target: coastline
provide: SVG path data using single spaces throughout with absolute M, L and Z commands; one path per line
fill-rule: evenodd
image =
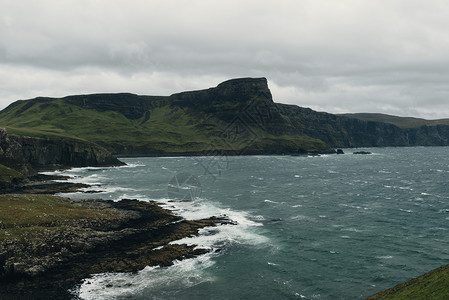
M 109 272 L 136 272 L 148 266 L 171 266 L 174 260 L 181 260 L 207 253 L 209 249 L 197 249 L 192 245 L 173 245 L 168 243 L 184 238 L 197 235 L 200 228 L 233 223 L 228 219 L 213 217 L 194 221 L 186 220 L 153 202 L 145 202 L 129 199 L 122 199 L 116 202 L 97 199 L 75 200 L 52 195 L 56 193 L 74 191 L 87 186 L 83 185 L 51 181 L 60 178 L 45 175 L 24 186 L 2 191 L 0 196 L 17 206 L 24 201 L 33 201 L 34 204 L 43 202 L 42 207 L 35 208 L 33 214 L 52 215 L 46 222 L 18 224 L 18 220 L 13 220 L 11 224 L 2 223 L 0 227 L 3 233 L 10 234 L 16 230 L 29 231 L 33 234 L 0 238 L 0 299 L 30 298 L 35 299 L 72 299 L 77 297 L 68 291 L 93 274 Z M 47 203 L 51 201 L 51 209 L 60 205 L 68 208 L 56 213 L 48 213 Z

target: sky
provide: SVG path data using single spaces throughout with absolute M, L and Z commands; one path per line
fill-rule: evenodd
M 144 95 L 168 95 L 179 92 L 213 87 L 228 79 L 244 77 L 266 77 L 275 102 L 292 104 L 332 113 L 374 112 L 431 119 L 449 118 L 449 0 L 178 0 L 0 0 L 0 110 L 18 99 L 27 99 L 39 96 L 60 97 L 76 94 L 126 92 Z

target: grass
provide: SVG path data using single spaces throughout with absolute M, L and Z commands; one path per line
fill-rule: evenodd
M 0 183 L 3 183 L 10 184 L 14 182 L 20 181 L 20 180 L 24 179 L 24 176 L 18 172 L 10 168 L 0 164 Z
M 134 120 L 126 118 L 123 114 L 113 111 L 99 112 L 93 109 L 84 108 L 67 103 L 60 99 L 55 99 L 48 103 L 37 103 L 22 112 L 27 103 L 21 103 L 12 109 L 0 115 L 0 126 L 5 127 L 9 133 L 14 134 L 38 137 L 52 136 L 86 140 L 105 144 L 116 142 L 138 146 L 158 142 L 164 142 L 176 144 L 182 144 L 192 140 L 197 141 L 205 140 L 206 136 L 202 135 L 200 131 L 196 129 L 195 124 L 187 125 L 190 119 L 182 109 L 165 106 L 156 108 L 149 112 L 150 117 L 147 121 L 144 114 L 140 119 Z
M 415 299 L 449 299 L 449 265 L 446 265 L 431 271 L 409 281 L 398 285 L 390 289 L 378 293 L 367 298 L 367 300 L 392 300 Z
M 99 111 L 95 109 L 76 105 L 63 99 L 40 99 L 18 102 L 13 106 L 0 112 L 0 127 L 5 127 L 9 133 L 25 136 L 44 137 L 60 137 L 92 142 L 100 145 L 116 154 L 126 154 L 127 149 L 134 149 L 138 153 L 170 153 L 199 152 L 209 149 L 212 144 L 219 150 L 238 150 L 247 144 L 245 140 L 247 137 L 243 135 L 233 142 L 223 140 L 223 132 L 235 116 L 242 112 L 237 107 L 240 103 L 229 102 L 215 103 L 211 111 L 197 110 L 191 107 L 173 106 L 167 103 L 158 103 L 148 106 L 148 110 L 142 111 L 140 118 L 130 119 L 120 112 L 120 105 L 113 110 Z M 327 146 L 318 140 L 299 134 L 293 136 L 269 134 L 263 130 L 257 133 L 257 144 L 261 147 L 266 144 L 271 145 L 274 140 L 285 146 L 289 145 L 295 149 L 308 150 L 328 150 Z M 282 132 L 284 128 L 279 128 L 278 132 Z M 281 127 L 287 125 L 282 122 Z M 256 127 L 250 130 L 257 131 Z
M 407 117 L 401 117 L 384 114 L 372 113 L 358 113 L 354 114 L 342 114 L 345 116 L 355 118 L 366 121 L 370 121 L 379 122 L 389 123 L 397 126 L 401 128 L 414 128 L 426 125 L 449 125 L 449 119 L 428 120 L 419 118 Z
M 99 218 L 112 219 L 118 217 L 110 210 L 98 210 L 74 205 L 69 199 L 52 195 L 40 194 L 4 194 L 0 196 L 0 240 L 5 239 L 23 239 L 31 234 L 35 235 L 47 230 L 60 230 L 65 227 L 57 224 L 63 222 L 67 222 L 83 219 L 92 219 Z

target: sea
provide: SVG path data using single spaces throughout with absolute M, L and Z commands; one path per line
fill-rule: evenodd
M 214 216 L 227 217 L 236 223 L 201 229 L 199 236 L 181 239 L 172 243 L 184 243 L 211 250 L 208 254 L 180 261 L 169 267 L 148 267 L 136 273 L 114 273 L 94 274 L 72 289 L 73 295 L 85 299 L 361 299 L 449 263 L 448 223 L 449 219 L 449 147 L 412 147 L 397 148 L 344 149 L 344 155 L 298 156 L 233 156 L 120 158 L 127 166 L 103 168 L 76 168 L 54 173 L 70 176 L 70 181 L 92 184 L 83 192 L 63 194 L 73 198 L 99 198 L 114 201 L 126 198 L 157 202 L 174 213 L 188 219 L 199 219 Z M 351 154 L 358 150 L 370 151 L 369 155 Z

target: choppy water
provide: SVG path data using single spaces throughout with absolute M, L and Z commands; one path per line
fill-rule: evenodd
M 223 251 L 180 262 L 169 268 L 147 268 L 136 274 L 97 274 L 75 290 L 83 299 L 359 299 L 419 275 L 449 262 L 448 226 L 449 218 L 449 147 L 433 148 L 391 148 L 369 149 L 373 155 L 333 155 L 316 157 L 266 156 L 204 158 L 133 158 L 123 159 L 129 166 L 113 168 L 83 168 L 62 172 L 73 177 L 72 181 L 98 184 L 90 189 L 100 192 L 92 194 L 68 194 L 72 197 L 99 197 L 112 200 L 127 198 L 158 201 L 186 218 L 197 219 L 214 215 L 227 215 L 239 224 L 204 229 L 201 236 L 180 241 L 211 248 L 219 248 Z M 179 200 L 194 199 L 186 202 L 169 202 L 174 198 Z

